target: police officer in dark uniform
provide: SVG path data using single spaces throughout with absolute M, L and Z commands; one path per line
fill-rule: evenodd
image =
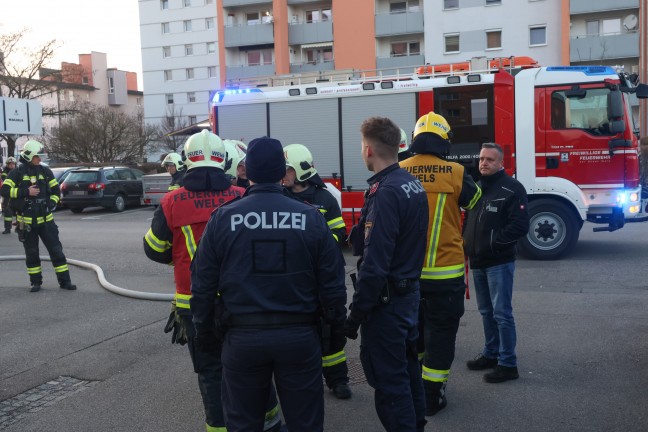
M 58 228 L 54 221 L 51 209 L 60 201 L 60 190 L 58 182 L 49 167 L 40 165 L 41 159 L 38 154 L 44 149 L 40 142 L 33 140 L 28 140 L 25 144 L 20 156 L 20 166 L 12 171 L 8 177 L 3 183 L 1 193 L 4 199 L 11 199 L 10 203 L 17 212 L 18 223 L 23 225 L 21 236 L 24 244 L 27 269 L 31 284 L 30 292 L 36 292 L 40 290 L 42 285 L 42 275 L 38 244 L 40 238 L 48 251 L 61 289 L 75 290 L 76 286 L 71 283 L 68 266 L 59 237 Z
M 234 431 L 259 431 L 263 427 L 266 399 L 274 377 L 288 431 L 322 432 L 324 414 L 321 351 L 316 325 L 319 310 L 332 311 L 331 324 L 335 335 L 344 336 L 342 329 L 346 312 L 346 292 L 341 254 L 324 220 L 317 209 L 285 195 L 280 183 L 285 174 L 285 158 L 279 141 L 265 137 L 250 142 L 246 159 L 246 171 L 251 184 L 243 198 L 236 199 L 220 207 L 212 216 L 206 228 L 191 266 L 192 296 L 190 302 L 200 350 L 218 350 L 222 346 L 223 380 L 223 403 L 227 429 Z M 219 339 L 224 324 L 227 328 L 222 343 Z
M 361 325 L 361 360 L 368 383 L 375 389 L 375 405 L 381 423 L 387 432 L 422 432 L 426 423 L 424 393 L 417 351 L 419 296 L 419 279 L 423 262 L 428 216 L 428 203 L 421 183 L 398 166 L 399 128 L 388 118 L 374 117 L 366 120 L 361 126 L 363 159 L 368 169 L 376 174 L 368 180 L 370 187 L 366 194 L 359 224 L 354 227 L 350 236 L 354 254 L 359 256 L 357 278 L 350 315 L 345 324 L 345 334 L 354 340 Z

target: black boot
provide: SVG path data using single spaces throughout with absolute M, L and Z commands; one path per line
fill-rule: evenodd
M 334 385 L 331 390 L 337 399 L 347 399 L 351 398 L 352 394 L 352 392 L 348 384 L 346 383 L 341 383 Z
M 71 281 L 65 281 L 60 283 L 60 288 L 66 290 L 75 290 L 77 289 L 76 285 L 72 284 Z
M 446 383 L 430 382 L 425 382 L 424 385 L 425 389 L 426 409 L 425 416 L 433 416 L 441 410 L 446 407 L 447 403 L 446 399 L 445 394 Z
M 41 288 L 41 283 L 32 283 L 31 285 L 30 292 L 38 292 Z

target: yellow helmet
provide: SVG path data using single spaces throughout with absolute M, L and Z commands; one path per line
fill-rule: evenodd
M 420 133 L 433 133 L 439 136 L 443 139 L 448 140 L 452 139 L 452 134 L 450 126 L 444 117 L 432 111 L 419 118 L 414 129 L 413 138 L 414 140 Z
M 307 147 L 301 144 L 291 144 L 284 147 L 284 153 L 286 160 L 286 166 L 295 169 L 297 181 L 303 182 L 314 176 L 317 172 L 314 166 L 312 154 Z
M 218 136 L 206 130 L 200 132 L 191 136 L 185 143 L 184 147 L 185 155 L 190 164 L 187 162 L 188 170 L 200 167 L 210 167 L 223 169 L 225 164 L 226 152 L 223 142 Z
M 164 159 L 161 164 L 162 167 L 164 167 L 168 164 L 172 164 L 176 166 L 176 170 L 181 170 L 184 166 L 184 162 L 182 161 L 182 157 L 180 154 L 174 153 L 169 153 Z
M 398 153 L 400 153 L 404 152 L 408 150 L 409 145 L 406 132 L 401 128 L 400 130 L 401 134 L 401 138 L 400 140 Z
M 232 177 L 237 177 L 237 167 L 240 161 L 240 157 L 238 148 L 233 140 L 227 140 L 227 139 L 223 141 L 225 147 L 226 153 L 226 159 L 225 164 L 223 168 L 226 174 Z
M 35 140 L 30 140 L 25 143 L 22 151 L 20 153 L 21 157 L 30 162 L 34 156 L 42 152 L 44 146 L 39 142 Z

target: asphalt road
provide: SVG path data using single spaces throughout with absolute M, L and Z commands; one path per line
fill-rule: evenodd
M 514 296 L 514 313 L 517 321 L 520 380 L 495 385 L 482 382 L 481 373 L 468 371 L 464 362 L 479 353 L 482 343 L 481 322 L 474 299 L 466 300 L 466 312 L 459 331 L 456 358 L 448 388 L 448 407 L 429 421 L 426 431 L 647 431 L 648 422 L 648 223 L 629 225 L 615 233 L 592 233 L 590 223 L 584 226 L 578 246 L 568 259 L 552 262 L 518 260 Z M 169 312 L 169 303 L 134 299 L 113 294 L 101 288 L 94 273 L 73 267 L 72 280 L 80 287 L 75 293 L 59 290 L 50 263 L 44 263 L 44 290 L 30 294 L 23 262 L 0 262 L 0 430 L 12 432 L 204 431 L 201 403 L 186 347 L 171 345 L 169 336 L 161 332 Z M 65 210 L 55 214 L 67 257 L 101 265 L 109 282 L 132 290 L 173 293 L 171 268 L 148 261 L 142 251 L 142 238 L 150 224 L 151 208 L 136 208 L 117 215 L 101 209 L 89 209 L 78 215 Z M 347 347 L 354 397 L 348 401 L 339 401 L 326 393 L 326 432 L 365 432 L 382 430 L 374 410 L 372 390 L 367 386 L 358 359 L 359 341 L 351 341 Z M 0 236 L 0 256 L 24 254 L 14 234 Z M 355 260 L 347 255 L 348 271 Z

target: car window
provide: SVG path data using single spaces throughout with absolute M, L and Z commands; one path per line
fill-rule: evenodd
M 130 169 L 131 173 L 135 176 L 135 178 L 139 180 L 144 174 L 143 172 L 136 169 Z
M 97 181 L 98 173 L 97 171 L 78 171 L 76 172 L 72 172 L 66 179 L 66 183 L 75 182 L 88 182 L 88 183 Z
M 104 170 L 104 173 L 106 180 L 118 180 L 117 173 L 116 175 L 116 170 L 110 169 L 108 170 Z
M 71 172 L 72 171 L 66 171 L 68 172 L 64 172 L 60 177 L 58 181 L 60 183 L 64 182 L 67 177 L 68 177 Z
M 119 180 L 134 180 L 135 178 L 133 174 L 128 170 L 119 170 L 117 171 Z

